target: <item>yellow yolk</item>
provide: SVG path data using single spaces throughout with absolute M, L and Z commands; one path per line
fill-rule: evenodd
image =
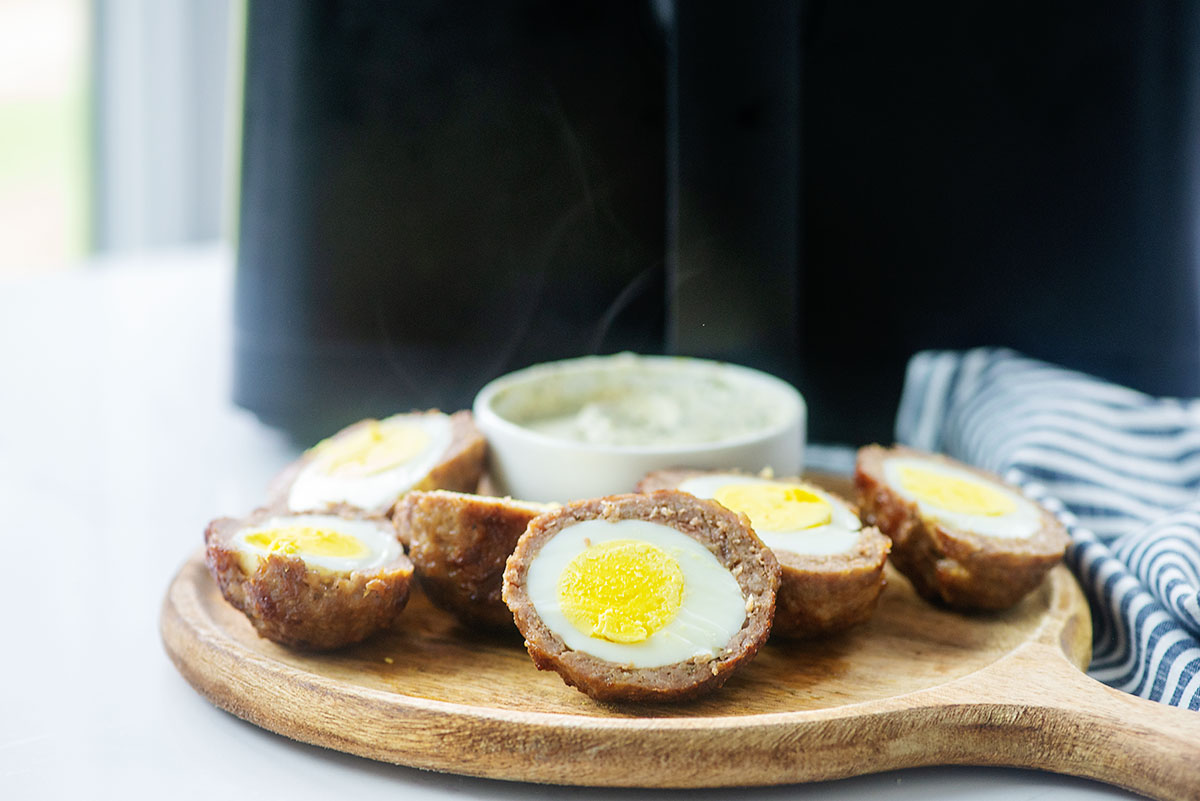
M 832 508 L 824 499 L 799 485 L 771 484 L 743 484 L 728 484 L 719 488 L 713 495 L 713 499 L 732 511 L 746 514 L 750 519 L 752 527 L 757 531 L 788 531 L 808 528 L 828 524 L 832 518 Z
M 313 452 L 322 460 L 327 474 L 341 476 L 360 476 L 378 473 L 411 460 L 428 447 L 431 439 L 429 433 L 419 426 L 401 423 L 383 423 L 371 420 L 350 434 L 325 440 L 314 447 Z
M 1014 501 L 1005 494 L 985 484 L 911 466 L 900 467 L 899 474 L 901 486 L 920 501 L 956 513 L 996 517 L 1012 513 L 1016 508 Z
M 674 619 L 682 602 L 684 579 L 680 564 L 663 550 L 649 543 L 632 540 L 612 540 L 589 547 L 573 559 L 562 572 L 559 579 L 560 608 L 569 622 L 583 634 L 617 643 L 641 643 Z
M 263 530 L 246 536 L 245 541 L 249 544 L 270 552 L 291 555 L 348 558 L 360 557 L 368 553 L 368 549 L 358 538 L 336 531 L 308 526 L 297 525 Z

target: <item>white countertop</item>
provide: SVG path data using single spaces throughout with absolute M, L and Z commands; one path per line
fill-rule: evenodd
M 247 798 L 330 799 L 560 798 L 567 792 L 579 798 L 796 799 L 1090 799 L 1135 797 L 1095 782 L 1024 770 L 956 767 L 906 770 L 818 784 L 765 788 L 665 791 L 554 788 L 443 775 L 383 764 L 302 744 L 257 728 L 213 707 L 177 674 L 159 640 L 158 617 L 164 591 L 180 566 L 199 547 L 206 521 L 221 514 L 239 514 L 256 505 L 269 478 L 299 452 L 296 446 L 229 402 L 231 259 L 226 249 L 211 247 L 129 258 L 62 275 L 0 281 L 0 528 L 8 571 L 0 586 L 3 627 L 0 670 L 0 798 L 213 798 L 228 791 Z

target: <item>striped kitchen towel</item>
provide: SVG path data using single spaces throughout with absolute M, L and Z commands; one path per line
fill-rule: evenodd
M 1094 624 L 1093 660 L 1088 673 L 1105 683 L 1140 696 L 1191 709 L 1200 709 L 1200 401 L 1156 398 L 1002 349 L 983 348 L 962 352 L 930 351 L 917 354 L 909 363 L 896 424 L 896 440 L 913 447 L 944 453 L 1001 475 L 1058 515 L 1073 537 L 1066 559 L 1090 599 Z

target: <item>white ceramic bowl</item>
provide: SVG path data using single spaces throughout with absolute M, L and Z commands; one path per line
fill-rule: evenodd
M 798 475 L 803 466 L 807 405 L 793 386 L 767 373 L 731 364 L 691 358 L 619 355 L 586 357 L 538 365 L 502 376 L 486 385 L 476 396 L 473 409 L 476 423 L 490 444 L 490 472 L 499 489 L 515 498 L 534 501 L 563 501 L 629 492 L 648 471 L 674 467 L 759 471 L 768 467 L 778 475 Z M 637 420 L 649 434 L 632 433 L 619 422 Z M 571 428 L 569 434 L 547 428 Z

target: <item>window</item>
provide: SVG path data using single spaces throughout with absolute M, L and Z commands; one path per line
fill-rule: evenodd
M 86 0 L 0 0 L 0 274 L 41 271 L 77 262 L 86 250 L 88 240 L 87 37 L 90 7 Z
M 244 17 L 244 0 L 0 0 L 0 274 L 42 272 L 83 262 L 92 253 L 128 251 L 220 239 L 230 230 L 234 196 L 237 85 L 240 80 L 240 23 Z

